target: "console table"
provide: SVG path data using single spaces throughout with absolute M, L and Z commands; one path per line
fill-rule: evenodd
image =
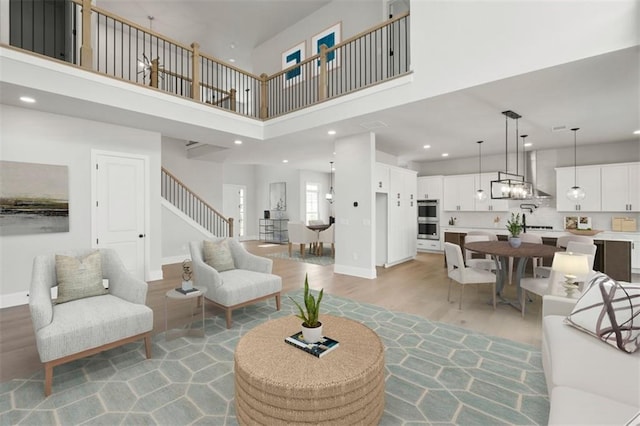
M 288 226 L 287 228 L 288 219 L 259 219 L 259 239 L 262 241 L 280 244 L 288 242 Z

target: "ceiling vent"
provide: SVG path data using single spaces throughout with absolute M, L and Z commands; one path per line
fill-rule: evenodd
M 373 130 L 381 128 L 385 128 L 389 126 L 388 125 L 381 121 L 378 120 L 369 122 L 363 123 L 361 123 L 360 126 L 368 130 Z
M 557 126 L 552 126 L 551 129 L 552 132 L 562 132 L 567 131 L 569 130 L 569 126 L 565 125 L 555 125 Z
M 199 144 L 199 142 L 190 140 L 186 143 L 186 147 L 188 147 Z

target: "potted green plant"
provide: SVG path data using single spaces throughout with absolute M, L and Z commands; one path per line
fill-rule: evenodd
M 299 309 L 299 314 L 295 315 L 302 320 L 302 331 L 304 340 L 309 343 L 314 343 L 318 341 L 322 338 L 322 324 L 319 320 L 319 309 L 323 294 L 323 289 L 321 289 L 316 300 L 309 290 L 308 275 L 305 275 L 304 292 L 303 298 L 304 304 L 304 308 L 297 302 L 293 298 L 289 297 Z
M 510 245 L 515 248 L 519 247 L 521 244 L 521 239 L 519 236 L 522 231 L 523 226 L 520 220 L 520 214 L 512 213 L 510 218 L 507 222 L 506 228 L 507 228 L 510 234 L 509 241 Z

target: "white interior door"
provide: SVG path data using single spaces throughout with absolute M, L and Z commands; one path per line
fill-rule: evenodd
M 116 251 L 128 270 L 139 279 L 145 280 L 145 245 L 146 231 L 145 222 L 146 194 L 145 173 L 147 161 L 145 157 L 114 153 L 100 153 L 94 152 L 94 203 L 93 228 L 95 233 L 93 243 L 96 248 L 111 248 Z
M 234 219 L 234 236 L 240 239 L 246 235 L 246 222 L 245 218 L 246 212 L 246 187 L 242 185 L 223 184 L 223 215 Z

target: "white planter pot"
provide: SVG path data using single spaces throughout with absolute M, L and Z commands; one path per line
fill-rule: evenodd
M 517 248 L 521 246 L 522 241 L 520 237 L 509 237 L 509 243 L 513 248 Z
M 321 322 L 320 325 L 314 328 L 308 328 L 302 325 L 302 331 L 304 340 L 308 343 L 315 343 L 321 340 L 323 336 L 322 331 L 322 327 L 323 329 Z

